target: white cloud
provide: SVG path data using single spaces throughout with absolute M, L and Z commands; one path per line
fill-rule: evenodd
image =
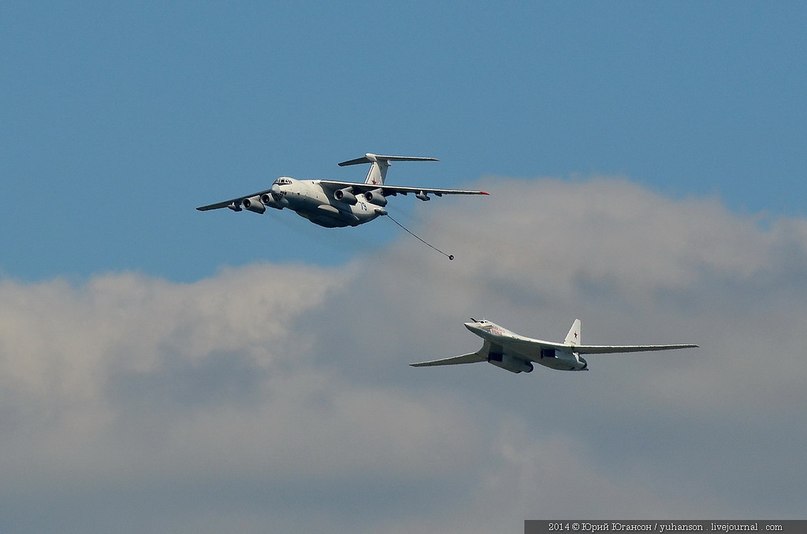
M 0 465 L 0 494 L 16 511 L 0 513 L 1 530 L 143 531 L 305 530 L 488 532 L 493 529 L 519 530 L 522 519 L 561 517 L 797 517 L 804 497 L 803 431 L 797 423 L 806 400 L 803 321 L 807 313 L 807 220 L 764 220 L 730 213 L 715 199 L 669 199 L 623 179 L 527 180 L 491 178 L 482 186 L 494 192 L 489 198 L 449 200 L 424 205 L 419 232 L 457 256 L 452 263 L 406 235 L 389 248 L 344 267 L 320 268 L 265 264 L 227 270 L 197 283 L 181 284 L 130 273 L 97 276 L 81 284 L 58 280 L 30 284 L 7 280 L 0 283 Z M 519 377 L 484 364 L 459 368 L 411 369 L 406 362 L 475 350 L 480 343 L 460 326 L 468 316 L 484 315 L 526 335 L 560 339 L 576 315 L 584 319 L 584 337 L 591 342 L 698 342 L 703 349 L 683 353 L 590 357 L 590 373 L 563 373 L 542 369 Z M 45 516 L 33 519 L 40 503 L 56 503 Z M 757 485 L 764 497 L 743 488 Z

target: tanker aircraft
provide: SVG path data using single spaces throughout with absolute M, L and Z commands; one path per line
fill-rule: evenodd
M 327 228 L 353 226 L 366 223 L 386 214 L 387 197 L 412 193 L 417 198 L 423 201 L 431 200 L 430 194 L 439 197 L 446 195 L 488 195 L 483 191 L 397 186 L 391 186 L 384 183 L 391 161 L 438 161 L 432 157 L 379 155 L 368 152 L 362 157 L 342 162 L 337 165 L 346 166 L 369 163 L 370 167 L 364 182 L 359 183 L 320 179 L 296 179 L 286 176 L 277 177 L 270 189 L 196 208 L 202 212 L 225 207 L 237 212 L 244 210 L 262 214 L 270 207 L 280 210 L 287 208 L 316 224 Z
M 529 373 L 533 371 L 535 363 L 557 370 L 580 371 L 588 370 L 587 361 L 580 355 L 669 350 L 699 347 L 693 344 L 651 345 L 581 345 L 581 321 L 576 318 L 563 343 L 549 342 L 522 336 L 484 319 L 478 320 L 471 318 L 471 322 L 464 323 L 466 328 L 484 340 L 483 346 L 476 352 L 455 357 L 409 364 L 415 367 L 451 365 L 486 361 L 496 366 L 515 373 Z

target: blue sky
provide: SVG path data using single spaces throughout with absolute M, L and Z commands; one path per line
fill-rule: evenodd
M 792 2 L 509 2 L 189 3 L 5 3 L 0 8 L 0 191 L 6 204 L 0 214 L 0 532 L 51 532 L 521 532 L 524 518 L 800 519 L 807 499 L 804 414 L 807 374 L 807 221 L 804 3 Z M 355 229 L 322 229 L 287 211 L 255 214 L 195 211 L 201 205 L 265 188 L 279 175 L 361 180 L 365 169 L 335 165 L 368 152 L 438 156 L 440 163 L 396 163 L 387 177 L 391 184 L 488 189 L 491 196 L 390 201 L 392 214 L 457 259 L 451 263 L 383 219 Z M 589 343 L 698 343 L 700 350 L 589 358 L 590 373 L 535 372 L 516 376 L 486 364 L 416 370 L 407 363 L 471 352 L 481 343 L 461 326 L 468 316 L 488 318 L 524 335 L 560 341 L 575 317 L 583 319 L 583 338 Z
M 203 3 L 9 3 L 3 6 L 2 158 L 0 164 L 7 201 L 0 224 L 8 250 L 0 267 L 9 276 L 30 280 L 65 274 L 81 277 L 104 271 L 135 270 L 188 281 L 215 271 L 222 263 L 243 264 L 259 257 L 270 261 L 343 262 L 351 257 L 338 246 L 323 252 L 312 248 L 296 221 L 283 230 L 266 220 L 196 213 L 194 206 L 265 187 L 277 176 L 362 178 L 359 168 L 339 169 L 336 163 L 368 151 L 436 155 L 442 161 L 434 166 L 400 165 L 390 175 L 391 182 L 457 186 L 490 175 L 527 177 L 617 174 L 675 196 L 712 195 L 742 213 L 804 215 L 805 122 L 804 7 L 799 3 L 581 3 L 573 2 L 436 4 L 432 3 Z M 391 228 L 364 230 L 375 243 L 398 231 Z

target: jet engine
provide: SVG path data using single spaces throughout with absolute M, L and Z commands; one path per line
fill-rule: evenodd
M 419 199 L 423 201 L 428 201 L 432 199 L 427 194 L 422 191 L 420 191 L 414 196 Z
M 264 193 L 260 198 L 261 202 L 266 206 L 280 210 L 282 210 L 287 201 L 281 194 L 274 191 L 270 193 Z
M 266 206 L 261 202 L 261 198 L 258 196 L 247 198 L 242 201 L 243 207 L 248 210 L 256 213 L 263 214 L 266 210 Z
M 350 188 L 345 188 L 334 191 L 334 197 L 335 199 L 346 203 L 351 205 L 355 205 L 357 203 L 357 199 L 353 193 L 351 192 Z
M 505 354 L 499 353 L 490 353 L 488 359 L 489 363 L 514 373 L 519 373 L 523 372 L 528 373 L 532 372 L 534 368 L 531 362 Z
M 372 204 L 382 207 L 387 205 L 388 202 L 386 198 L 383 194 L 383 190 L 379 188 L 374 190 L 365 192 L 364 195 L 365 199 Z
M 577 353 L 551 349 L 542 349 L 541 354 L 542 358 L 546 358 L 549 352 L 553 353 L 557 359 L 557 365 L 555 368 L 566 370 L 587 370 L 587 361 Z M 569 368 L 562 367 L 567 364 Z

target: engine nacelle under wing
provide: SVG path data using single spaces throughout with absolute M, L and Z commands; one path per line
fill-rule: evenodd
M 279 199 L 272 194 L 264 193 L 260 198 L 261 202 L 266 206 L 277 209 L 282 210 L 283 208 L 283 202 L 287 202 L 284 197 L 280 197 Z
M 243 207 L 248 210 L 257 213 L 262 214 L 266 211 L 266 207 L 258 196 L 254 196 L 256 197 L 245 198 L 242 202 Z
M 333 194 L 335 199 L 339 201 L 344 202 L 350 205 L 355 205 L 358 201 L 356 197 L 350 190 L 350 188 L 345 188 L 336 190 Z
M 382 207 L 386 206 L 388 202 L 385 196 L 384 198 L 382 189 L 373 189 L 375 190 L 365 192 L 364 195 L 365 199 L 370 203 Z
M 587 370 L 587 361 L 577 353 L 569 351 L 559 350 L 552 348 L 541 348 L 540 353 L 541 363 L 551 368 L 561 370 L 572 370 L 574 371 Z
M 523 372 L 528 373 L 532 372 L 534 368 L 531 362 L 505 354 L 491 352 L 488 356 L 489 363 L 514 373 L 519 373 Z

